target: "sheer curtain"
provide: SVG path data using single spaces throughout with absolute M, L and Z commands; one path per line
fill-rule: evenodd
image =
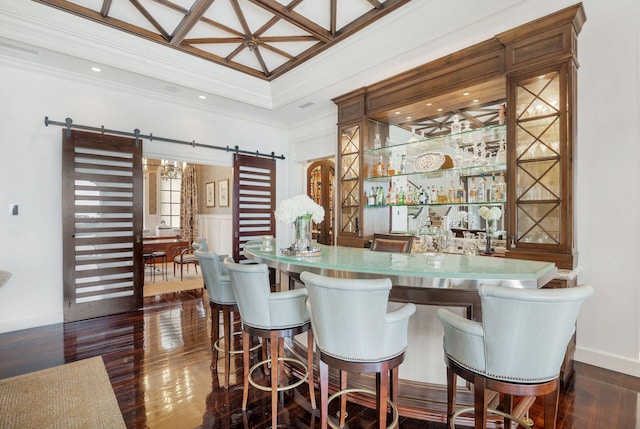
M 196 172 L 193 165 L 187 165 L 183 172 L 181 186 L 181 206 L 180 210 L 181 218 L 181 222 L 182 238 L 190 243 L 194 242 L 198 237 L 198 195 L 196 179 Z

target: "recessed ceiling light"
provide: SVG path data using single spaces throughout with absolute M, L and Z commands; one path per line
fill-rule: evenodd
M 407 120 L 411 120 L 413 118 L 411 116 L 407 116 L 406 118 Z
M 400 111 L 396 111 L 395 113 L 394 111 L 395 115 L 399 115 L 402 113 Z
M 470 95 L 470 92 L 463 92 L 462 94 L 463 96 L 467 96 Z
M 102 70 L 100 68 L 96 67 L 91 67 L 91 70 L 95 72 L 101 72 Z
M 440 112 L 444 110 L 442 108 L 438 108 L 437 111 Z
M 198 98 L 201 99 L 206 99 L 206 96 L 204 95 L 199 95 Z
M 472 100 L 474 103 L 476 103 L 480 101 L 479 99 L 476 99 Z
M 432 104 L 433 103 L 430 102 L 426 103 L 426 106 L 432 106 Z

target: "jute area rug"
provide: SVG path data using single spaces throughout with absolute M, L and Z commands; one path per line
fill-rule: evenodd
M 125 424 L 102 359 L 100 356 L 1 380 L 0 381 L 0 428 L 53 428 L 57 429 L 92 428 L 126 428 Z
M 166 280 L 160 271 L 160 265 L 157 264 L 158 269 L 156 272 L 155 279 L 151 278 L 149 274 L 149 267 L 145 271 L 145 281 L 143 289 L 143 295 L 144 297 L 195 289 L 203 289 L 203 281 L 199 266 L 197 275 L 193 266 L 189 267 L 189 273 L 185 268 L 183 272 L 183 278 L 181 282 L 179 269 L 177 268 L 175 278 L 173 275 L 172 263 L 168 263 L 167 277 Z

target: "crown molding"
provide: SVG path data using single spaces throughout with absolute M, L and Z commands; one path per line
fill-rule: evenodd
M 224 67 L 125 33 L 49 7 L 29 1 L 0 0 L 0 37 L 13 40 L 75 57 L 81 58 L 104 65 L 228 98 L 263 108 L 272 109 L 271 89 L 269 83 Z

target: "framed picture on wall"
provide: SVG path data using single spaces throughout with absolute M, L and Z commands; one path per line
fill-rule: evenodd
M 218 192 L 218 202 L 220 207 L 228 207 L 229 205 L 229 180 L 227 179 L 228 180 L 223 180 L 219 181 Z
M 215 183 L 213 182 L 208 182 L 210 183 L 206 183 L 206 207 L 214 207 L 215 205 Z

